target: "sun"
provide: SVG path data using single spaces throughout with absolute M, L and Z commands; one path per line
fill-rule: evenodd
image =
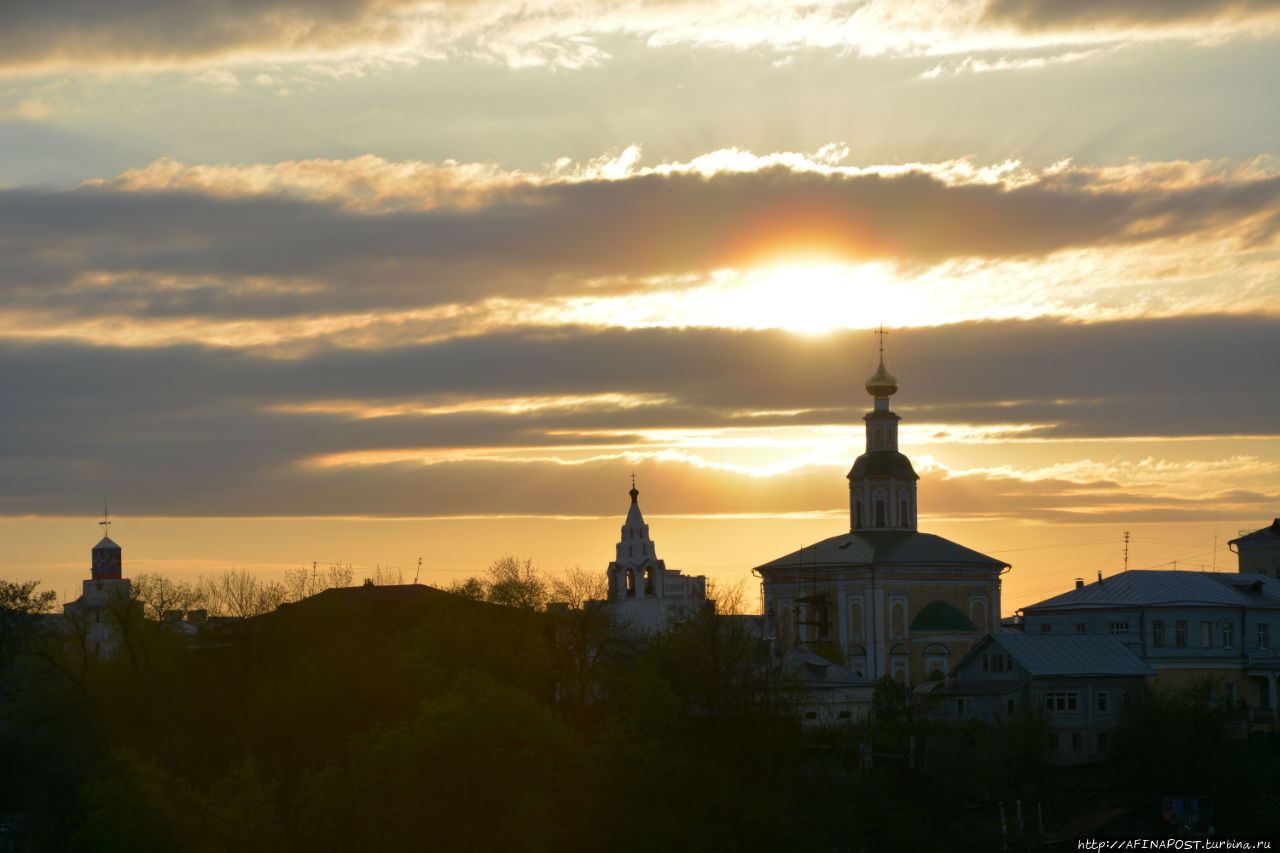
M 902 308 L 897 302 L 902 293 L 896 293 L 891 277 L 883 265 L 874 263 L 855 265 L 801 262 L 772 265 L 747 272 L 733 293 L 739 325 L 756 328 L 779 328 L 806 334 L 818 334 L 842 328 L 865 328 L 882 323 L 898 326 L 902 320 Z

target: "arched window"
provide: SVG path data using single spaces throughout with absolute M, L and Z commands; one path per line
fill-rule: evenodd
M 904 527 L 908 527 L 909 525 L 907 502 L 904 496 L 900 502 L 900 511 L 899 526 Z
M 855 502 L 855 511 L 854 528 L 863 528 L 863 509 L 861 500 L 860 499 Z
M 884 499 L 877 499 L 875 502 L 875 527 L 886 527 L 886 507 Z
M 645 595 L 653 595 L 655 591 L 653 573 L 653 567 L 648 565 L 645 569 Z
M 904 637 L 905 613 L 905 606 L 901 601 L 892 603 L 891 610 L 891 635 L 894 639 Z
M 626 568 L 626 596 L 635 596 L 635 576 L 632 568 Z

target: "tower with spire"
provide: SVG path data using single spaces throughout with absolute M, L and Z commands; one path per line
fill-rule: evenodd
M 83 581 L 82 595 L 76 600 L 63 605 L 64 616 L 73 629 L 82 633 L 85 652 L 103 658 L 111 657 L 121 647 L 120 624 L 122 619 L 131 618 L 140 607 L 139 603 L 133 600 L 131 581 L 123 576 L 122 548 L 108 536 L 111 521 L 104 502 L 103 520 L 97 523 L 103 528 L 103 537 L 91 550 L 90 578 Z
M 630 503 L 615 550 L 615 557 L 606 570 L 608 583 L 608 604 L 636 627 L 650 631 L 660 630 L 674 620 L 683 617 L 691 606 L 699 606 L 706 602 L 706 576 L 688 576 L 676 570 L 667 569 L 664 561 L 657 557 L 655 544 L 650 535 L 649 526 L 644 520 L 638 501 L 639 492 L 633 474 L 629 493 Z
M 886 369 L 884 339 L 887 332 L 881 327 L 877 369 L 863 384 L 874 405 L 864 416 L 865 449 L 848 472 L 849 530 L 762 564 L 754 570 L 762 579 L 766 614 L 779 652 L 801 647 L 820 648 L 827 655 L 838 653 L 853 673 L 866 680 L 868 705 L 872 681 L 887 674 L 907 686 L 942 677 L 983 635 L 996 631 L 1000 621 L 1000 578 L 1008 564 L 918 528 L 918 475 L 897 442 L 900 417 L 890 409 L 890 398 L 899 391 L 898 380 Z
M 873 398 L 873 410 L 864 415 L 866 437 L 865 452 L 857 458 L 848 474 L 850 497 L 850 531 L 882 529 L 916 530 L 916 498 L 918 477 L 910 461 L 898 448 L 898 423 L 901 418 L 889 409 L 889 399 L 898 389 L 898 382 L 885 368 L 883 339 L 886 333 L 882 328 L 876 331 L 880 338 L 879 364 L 877 371 L 865 382 L 865 389 Z

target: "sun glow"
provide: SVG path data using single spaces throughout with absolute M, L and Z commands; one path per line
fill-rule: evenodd
M 745 326 L 771 326 L 813 335 L 839 328 L 870 326 L 882 322 L 899 325 L 910 312 L 908 306 L 900 303 L 891 286 L 890 278 L 882 264 L 868 264 L 853 266 L 806 264 L 780 265 L 764 269 L 752 276 L 738 292 L 738 324 Z

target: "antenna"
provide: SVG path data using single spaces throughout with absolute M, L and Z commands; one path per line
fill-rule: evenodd
M 422 558 L 423 557 L 419 556 L 417 564 L 417 569 L 415 573 L 414 584 L 417 585 L 421 567 L 422 563 Z
M 1127 571 L 1129 552 L 1130 532 L 1126 530 L 1124 533 L 1124 571 Z

